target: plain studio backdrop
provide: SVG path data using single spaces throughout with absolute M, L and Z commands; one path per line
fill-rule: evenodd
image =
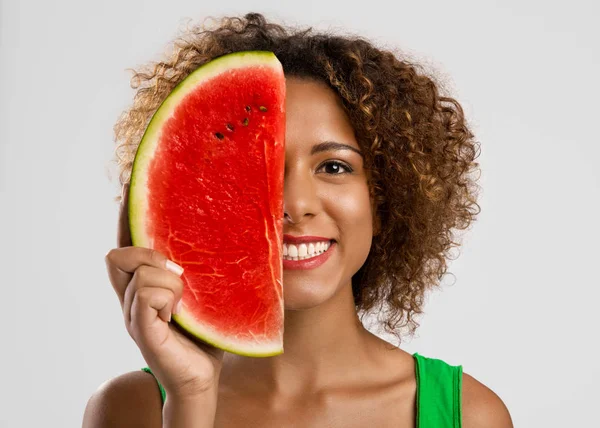
M 79 427 L 87 400 L 104 380 L 146 365 L 123 325 L 120 306 L 106 274 L 104 256 L 116 243 L 117 203 L 112 200 L 120 189 L 113 164 L 113 123 L 132 100 L 128 69 L 159 58 L 187 22 L 254 11 L 288 24 L 312 25 L 317 29 L 336 29 L 364 35 L 380 45 L 403 50 L 438 74 L 464 107 L 481 145 L 481 214 L 465 235 L 458 259 L 451 262 L 441 288 L 429 295 L 417 336 L 401 345 L 405 350 L 463 365 L 465 371 L 493 389 L 506 403 L 517 427 L 596 427 L 600 376 L 598 337 L 600 184 L 598 135 L 600 56 L 597 2 L 589 1 L 493 1 L 382 2 L 314 1 L 288 2 L 251 0 L 219 2 L 179 1 L 1 1 L 0 6 L 0 240 L 1 244 L 0 427 Z

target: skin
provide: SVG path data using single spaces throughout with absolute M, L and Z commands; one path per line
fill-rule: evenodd
M 284 354 L 268 358 L 251 358 L 225 353 L 219 384 L 215 427 L 365 427 L 414 427 L 416 388 L 414 359 L 411 355 L 370 333 L 360 323 L 353 304 L 351 277 L 367 259 L 373 237 L 377 232 L 361 155 L 351 150 L 332 150 L 311 154 L 312 147 L 324 141 L 335 141 L 360 150 L 351 125 L 336 94 L 324 84 L 310 80 L 287 77 L 286 82 L 286 148 L 284 198 L 284 233 L 295 235 L 315 235 L 337 240 L 337 247 L 327 263 L 313 270 L 284 270 L 285 323 Z M 161 402 L 155 380 L 150 374 L 137 371 L 122 375 L 102 385 L 89 401 L 84 418 L 84 426 L 161 426 Z M 513 426 L 506 406 L 495 393 L 465 372 L 463 376 L 463 427 L 509 428 Z M 330 161 L 340 161 L 342 166 L 332 165 Z

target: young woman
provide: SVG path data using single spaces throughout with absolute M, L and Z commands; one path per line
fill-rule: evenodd
M 475 183 L 468 174 L 476 168 L 477 144 L 466 124 L 461 107 L 454 99 L 440 95 L 435 82 L 419 72 L 418 67 L 362 39 L 292 30 L 266 21 L 262 15 L 253 13 L 240 18 L 225 18 L 215 29 L 194 28 L 177 42 L 172 58 L 135 74 L 137 93 L 132 107 L 115 126 L 123 190 L 117 247 L 106 255 L 108 274 L 123 308 L 126 326 L 150 368 L 124 374 L 103 384 L 87 403 L 83 427 L 361 427 L 512 428 L 509 412 L 496 394 L 469 375 L 439 359 L 410 354 L 365 330 L 359 316 L 384 303 L 387 317 L 383 322 L 386 330 L 397 335 L 401 326 L 414 333 L 425 295 L 446 271 L 445 256 L 453 245 L 451 229 L 466 229 L 476 214 Z M 250 358 L 227 353 L 192 339 L 168 321 L 182 294 L 181 270 L 159 252 L 131 246 L 127 221 L 128 179 L 136 149 L 150 117 L 174 87 L 198 66 L 220 55 L 241 50 L 267 50 L 275 53 L 286 72 L 286 139 L 284 197 L 284 245 L 298 245 L 300 237 L 335 242 L 326 250 L 333 252 L 322 266 L 303 270 L 284 269 L 285 329 L 284 354 L 267 358 Z

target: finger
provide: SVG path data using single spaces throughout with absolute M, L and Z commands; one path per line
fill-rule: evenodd
M 105 260 L 109 277 L 114 289 L 117 294 L 122 306 L 125 291 L 135 272 L 141 265 L 146 265 L 173 272 L 180 277 L 181 271 L 176 269 L 179 267 L 171 263 L 167 263 L 168 259 L 165 255 L 156 250 L 142 247 L 131 247 L 115 248 L 110 250 L 105 256 Z
M 139 290 L 146 288 L 161 288 L 169 290 L 174 296 L 173 306 L 182 297 L 183 287 L 183 281 L 171 272 L 151 266 L 141 265 L 135 272 L 130 282 L 125 291 L 124 296 L 123 310 L 125 322 L 131 322 L 131 308 L 136 295 Z M 170 315 L 174 307 L 168 307 L 168 315 Z
M 132 245 L 131 235 L 130 233 L 128 212 L 129 192 L 129 183 L 124 183 L 122 189 L 122 196 L 119 213 L 117 236 L 117 247 L 126 247 Z
M 144 287 L 136 292 L 131 307 L 131 321 L 128 325 L 128 329 L 136 342 L 140 341 L 146 342 L 148 331 L 156 326 L 156 322 L 169 322 L 170 316 L 170 312 L 174 299 L 173 293 L 169 290 L 164 288 L 148 287 Z

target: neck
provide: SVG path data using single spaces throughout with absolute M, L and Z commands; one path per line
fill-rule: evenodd
M 336 296 L 314 308 L 302 310 L 286 310 L 284 329 L 284 353 L 275 357 L 257 358 L 245 357 L 226 353 L 227 363 L 232 368 L 231 373 L 252 391 L 267 389 L 269 395 L 288 397 L 300 396 L 311 391 L 316 391 L 345 382 L 358 381 L 365 368 L 374 361 L 366 348 L 373 335 L 362 326 L 355 310 L 351 287 L 349 283 Z

